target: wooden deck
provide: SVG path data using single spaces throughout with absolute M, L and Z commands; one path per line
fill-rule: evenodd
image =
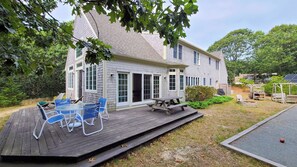
M 33 137 L 32 132 L 36 122 L 41 117 L 36 108 L 25 109 L 15 113 L 11 116 L 0 135 L 0 147 L 1 157 L 0 166 L 22 165 L 26 164 L 32 166 L 42 163 L 68 166 L 92 166 L 103 162 L 142 144 L 163 134 L 204 115 L 189 107 L 185 108 L 185 111 L 177 111 L 171 115 L 167 115 L 162 111 L 156 111 L 152 112 L 148 106 L 139 108 L 114 112 L 110 112 L 110 120 L 104 120 L 104 130 L 98 133 L 90 136 L 84 136 L 80 127 L 70 133 L 64 128 L 60 128 L 58 124 L 52 126 L 47 124 L 41 137 L 38 141 Z M 94 157 L 91 163 L 88 161 L 90 157 Z

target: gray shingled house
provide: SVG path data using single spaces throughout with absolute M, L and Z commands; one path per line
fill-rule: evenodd
M 95 12 L 91 12 L 92 16 L 88 13 L 76 17 L 74 23 L 74 36 L 81 39 L 89 37 L 95 37 L 112 46 L 111 52 L 114 56 L 113 61 L 104 61 L 96 65 L 89 65 L 84 62 L 84 56 L 87 49 L 69 49 L 65 68 L 66 72 L 66 96 L 72 98 L 77 98 L 83 95 L 85 102 L 96 102 L 98 98 L 102 96 L 108 98 L 108 106 L 109 110 L 117 110 L 131 107 L 144 105 L 151 102 L 150 99 L 159 97 L 170 96 L 180 96 L 184 97 L 184 91 L 186 86 L 199 85 L 211 86 L 217 88 L 222 84 L 227 84 L 227 73 L 223 55 L 219 52 L 211 54 L 184 40 L 180 39 L 177 46 L 173 48 L 163 45 L 163 40 L 159 38 L 159 34 L 137 33 L 132 31 L 128 32 L 118 23 L 110 23 L 108 16 L 99 15 Z

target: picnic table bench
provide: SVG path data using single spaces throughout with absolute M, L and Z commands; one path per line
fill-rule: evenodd
M 174 108 L 178 108 L 179 106 L 184 112 L 184 107 L 188 106 L 185 104 L 181 104 L 179 99 L 181 99 L 181 97 L 175 96 L 174 97 L 170 97 L 156 98 L 151 99 L 155 101 L 156 102 L 147 105 L 152 108 L 152 111 L 155 111 L 157 109 L 166 111 L 166 114 L 171 114 L 171 112 Z

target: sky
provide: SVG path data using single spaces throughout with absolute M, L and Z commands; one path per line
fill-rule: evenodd
M 256 31 L 262 31 L 266 33 L 272 28 L 277 25 L 286 24 L 297 24 L 297 0 L 198 0 L 199 12 L 196 14 L 190 17 L 191 28 L 185 30 L 187 35 L 186 40 L 205 50 L 215 42 L 221 39 L 228 33 L 236 29 L 247 28 Z M 58 8 L 52 13 L 59 21 L 66 21 L 73 20 L 75 16 L 71 16 L 71 8 L 60 4 Z

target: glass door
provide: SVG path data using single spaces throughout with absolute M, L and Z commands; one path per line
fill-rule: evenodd
M 133 74 L 133 93 L 132 91 L 133 97 L 133 102 L 138 102 L 142 101 L 142 74 Z
M 127 104 L 128 104 L 128 74 L 126 73 L 118 73 L 118 89 L 117 98 L 118 104 L 122 105 Z

